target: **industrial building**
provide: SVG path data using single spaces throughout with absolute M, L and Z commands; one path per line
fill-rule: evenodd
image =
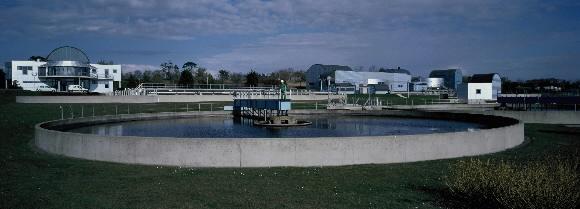
M 411 80 L 411 75 L 404 73 L 371 72 L 342 71 L 335 71 L 335 77 L 334 82 L 337 84 L 352 84 L 358 91 L 362 87 L 364 92 L 364 87 L 370 87 L 370 92 L 368 93 L 376 92 L 380 93 L 384 91 L 384 93 L 389 92 L 401 92 L 409 90 L 409 84 Z
M 115 88 L 121 88 L 121 65 L 111 65 L 91 64 L 87 55 L 81 50 L 77 48 L 69 46 L 64 46 L 55 49 L 48 54 L 45 61 L 41 60 L 15 61 L 15 60 L 5 63 L 6 78 L 8 82 L 23 88 L 24 90 L 37 91 L 53 91 L 55 92 L 70 91 L 72 86 L 83 91 L 103 93 L 113 92 Z
M 429 87 L 428 82 L 421 81 L 411 82 L 411 90 L 415 92 L 424 92 L 428 91 Z
M 334 72 L 337 71 L 352 71 L 351 67 L 345 66 L 335 65 L 331 65 L 313 64 L 306 72 L 306 78 L 308 85 L 311 90 L 327 91 L 329 88 L 329 86 L 334 84 L 334 77 L 335 79 Z
M 365 72 L 353 71 L 349 66 L 329 65 L 314 64 L 306 72 L 307 79 L 310 89 L 322 91 L 333 91 L 345 93 L 379 93 L 398 92 L 409 91 L 409 85 L 411 81 L 411 76 L 409 71 L 400 68 L 392 69 L 382 69 L 378 72 Z
M 499 74 L 495 73 L 489 74 L 474 74 L 468 82 L 462 84 L 458 86 L 457 94 L 459 101 L 471 104 L 475 104 L 491 102 L 495 102 L 501 93 L 501 78 Z
M 429 74 L 429 78 L 439 78 L 443 79 L 443 85 L 441 88 L 451 89 L 453 90 L 457 90 L 458 86 L 462 83 L 463 77 L 462 73 L 460 69 L 450 69 L 446 70 L 434 70 Z M 440 82 L 440 80 L 432 79 L 434 80 L 428 80 L 428 83 L 432 83 L 434 84 Z

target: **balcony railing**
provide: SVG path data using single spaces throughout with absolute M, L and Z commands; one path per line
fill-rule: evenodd
M 91 73 L 91 76 L 90 77 L 94 79 L 113 79 L 113 75 L 109 74 L 101 74 Z
M 40 77 L 91 77 L 93 76 L 88 74 L 90 73 L 68 73 L 64 74 L 54 73 L 48 73 L 40 71 L 38 75 Z

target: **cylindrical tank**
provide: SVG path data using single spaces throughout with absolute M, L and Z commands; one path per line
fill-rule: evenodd
M 444 79 L 442 78 L 428 78 L 427 81 L 428 84 L 428 88 L 442 88 L 444 85 Z

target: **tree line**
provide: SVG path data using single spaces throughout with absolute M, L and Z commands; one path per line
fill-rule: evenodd
M 565 80 L 561 79 L 552 78 L 540 79 L 533 79 L 524 81 L 520 80 L 516 81 L 513 81 L 506 77 L 502 78 L 502 93 L 543 93 L 568 92 L 577 93 L 580 89 L 580 80 L 572 81 Z
M 123 73 L 122 80 L 123 86 L 127 88 L 135 88 L 141 83 L 153 83 L 174 84 L 184 86 L 215 84 L 227 84 L 252 87 L 278 85 L 280 80 L 288 81 L 289 86 L 296 88 L 305 88 L 305 82 L 306 80 L 305 71 L 301 70 L 295 70 L 291 68 L 278 70 L 267 74 L 257 72 L 251 69 L 248 73 L 234 72 L 223 69 L 219 70 L 215 75 L 211 73 L 205 68 L 200 66 L 196 63 L 192 62 L 187 62 L 180 66 L 168 60 L 167 62 L 161 63 L 159 69 L 155 70 L 146 70 L 142 71 L 138 70 L 131 72 Z

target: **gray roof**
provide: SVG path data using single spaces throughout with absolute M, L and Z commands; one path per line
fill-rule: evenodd
M 75 61 L 87 64 L 90 62 L 88 56 L 81 50 L 75 47 L 68 46 L 64 46 L 55 49 L 47 56 L 47 60 L 50 61 Z
M 440 77 L 449 75 L 453 75 L 453 74 L 458 73 L 456 72 L 461 70 L 457 69 L 448 69 L 446 70 L 434 70 L 430 72 L 429 77 L 432 78 Z
M 318 64 L 314 64 L 321 67 L 325 70 L 332 71 L 338 71 L 336 70 L 345 71 L 352 71 L 352 70 L 349 66 L 333 65 L 328 65 Z
M 379 71 L 379 72 L 394 73 L 399 73 L 404 74 L 411 75 L 409 70 L 404 69 L 400 68 L 392 69 L 385 69 L 381 68 Z
M 469 81 L 469 83 L 492 83 L 494 75 L 496 75 L 495 73 L 492 73 L 488 74 L 474 74 Z

